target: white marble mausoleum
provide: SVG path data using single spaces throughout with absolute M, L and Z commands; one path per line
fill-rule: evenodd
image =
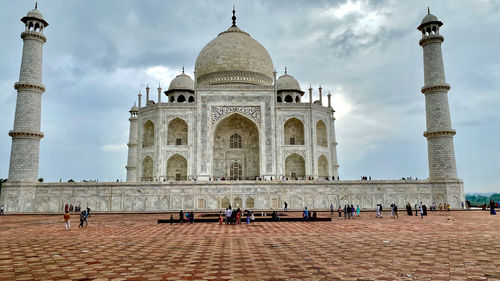
M 277 209 L 287 202 L 290 209 L 321 209 L 348 204 L 359 205 L 364 209 L 373 209 L 378 203 L 386 206 L 395 203 L 401 207 L 407 202 L 429 204 L 449 203 L 452 208 L 459 208 L 465 198 L 463 182 L 457 175 L 453 138 L 456 132 L 452 127 L 448 99 L 450 85 L 446 83 L 441 45 L 445 38 L 439 33 L 443 22 L 429 12 L 417 28 L 421 37 L 418 44 L 423 48 L 424 86 L 419 90 L 425 97 L 426 130 L 423 134 L 428 144 L 429 178 L 422 180 L 339 180 L 334 110 L 329 92 L 324 103 L 322 88 L 318 89 L 319 100 L 313 101 L 311 87 L 307 91 L 308 99 L 303 98 L 304 93 L 296 79 L 286 72 L 278 78 L 270 55 L 260 43 L 236 26 L 236 18 L 233 11 L 232 25 L 209 42 L 199 53 L 192 77 L 182 71 L 170 84 L 165 92 L 158 86 L 156 99 L 147 87 L 144 102 L 139 92 L 138 103 L 130 109 L 130 132 L 128 144 L 127 182 L 100 183 L 90 182 L 47 183 L 38 182 L 39 144 L 44 135 L 41 131 L 41 99 L 46 87 L 42 83 L 42 60 L 43 46 L 47 39 L 44 33 L 48 23 L 36 7 L 20 20 L 26 25 L 21 35 L 23 47 L 19 81 L 14 84 L 17 94 L 14 128 L 9 132 L 12 142 L 8 182 L 1 186 L 0 201 L 7 213 L 34 212 L 61 212 L 66 204 L 79 205 L 103 212 L 142 212 L 186 209 L 211 210 L 232 206 L 249 209 Z

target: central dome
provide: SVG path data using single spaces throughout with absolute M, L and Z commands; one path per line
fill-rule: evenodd
M 218 84 L 239 83 L 268 86 L 272 85 L 274 67 L 270 56 L 266 49 L 257 41 L 252 38 L 249 34 L 241 30 L 234 24 L 229 29 L 221 33 L 203 48 L 197 58 L 195 67 L 197 84 L 207 84 L 211 85 Z

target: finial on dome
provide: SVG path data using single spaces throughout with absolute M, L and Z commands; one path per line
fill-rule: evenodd
M 430 14 L 430 7 L 428 5 L 428 14 Z
M 184 65 L 182 68 L 182 74 L 184 74 Z
M 35 2 L 35 9 L 37 9 L 37 2 Z
M 287 67 L 285 65 L 285 74 L 287 74 Z
M 235 9 L 234 4 L 233 6 L 232 15 L 233 13 L 232 20 L 232 26 L 236 26 L 236 22 Z

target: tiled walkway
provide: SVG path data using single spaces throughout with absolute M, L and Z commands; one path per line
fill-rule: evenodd
M 76 214 L 72 219 L 72 231 L 65 231 L 62 216 L 45 216 L 33 215 L 0 217 L 0 280 L 98 279 L 103 280 L 337 280 L 500 280 L 500 216 L 492 216 L 482 211 L 444 213 L 428 216 L 422 219 L 401 214 L 398 220 L 388 218 L 374 219 L 374 213 L 362 213 L 362 217 L 352 220 L 334 220 L 330 222 L 287 222 L 275 223 L 265 222 L 248 225 L 220 225 L 216 223 L 182 224 L 156 224 L 157 218 L 168 218 L 167 215 L 92 215 L 87 228 L 79 231 Z

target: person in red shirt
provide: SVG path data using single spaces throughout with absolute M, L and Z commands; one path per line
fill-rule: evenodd
M 71 231 L 69 230 L 71 230 L 70 225 L 70 215 L 68 211 L 66 211 L 64 215 L 65 226 L 65 230 Z

